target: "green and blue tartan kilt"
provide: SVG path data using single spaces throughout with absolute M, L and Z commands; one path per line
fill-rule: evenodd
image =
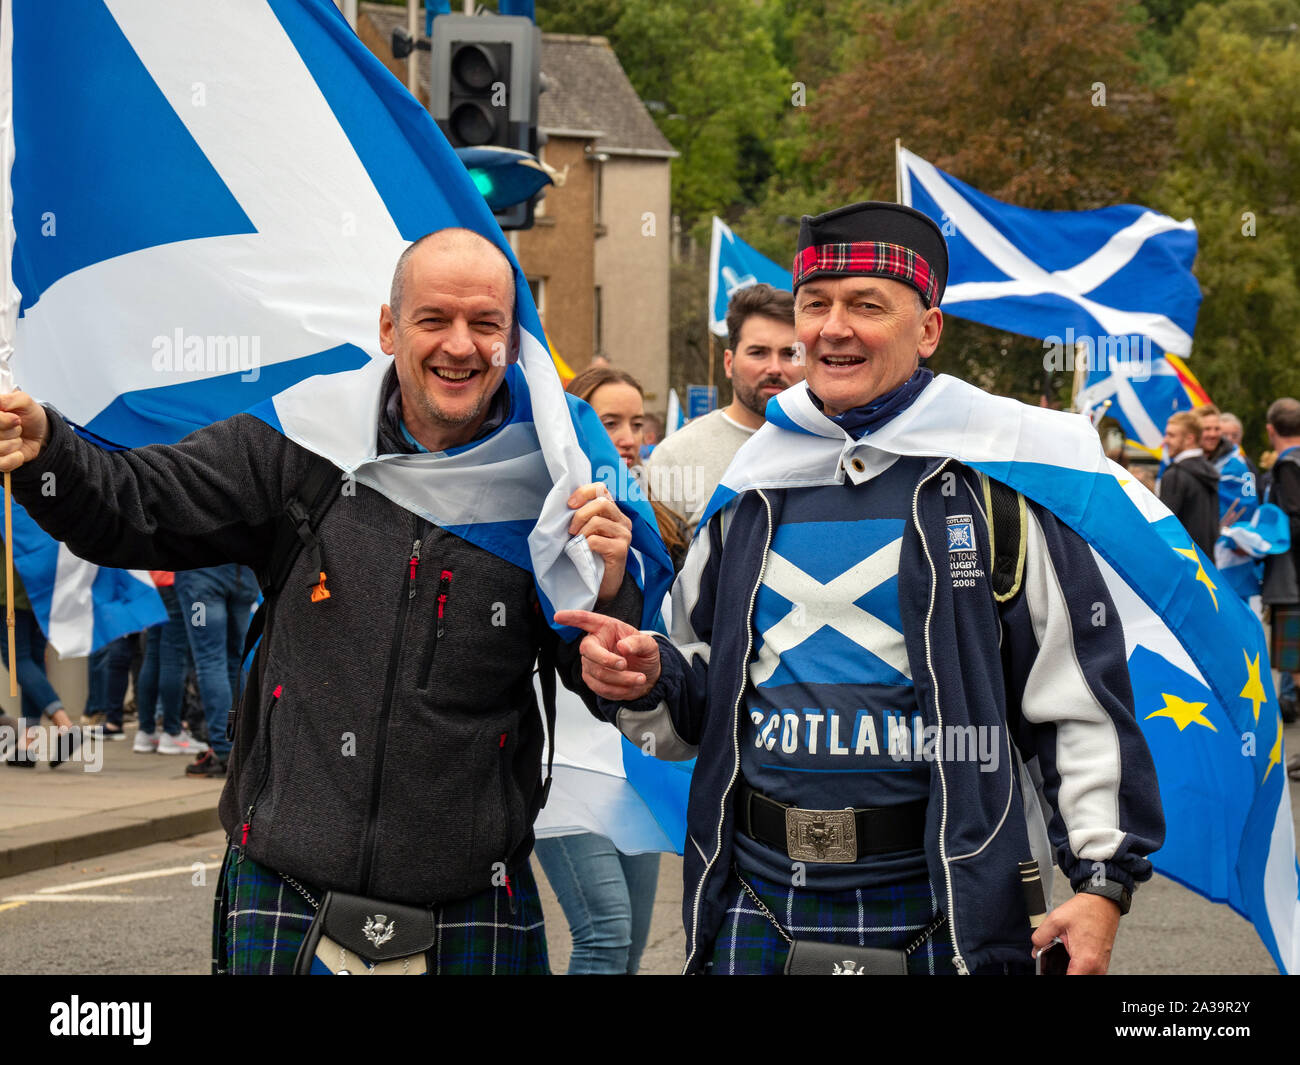
M 241 863 L 237 846 L 229 847 L 223 865 L 214 902 L 213 949 L 213 974 L 255 975 L 291 975 L 296 957 L 316 912 L 314 905 L 280 875 L 245 856 Z M 527 862 L 509 875 L 512 898 L 504 885 L 472 897 L 436 907 L 437 938 L 430 955 L 431 975 L 550 975 L 542 910 L 537 887 Z M 300 886 L 319 904 L 326 893 L 306 883 Z
M 1271 626 L 1271 639 L 1270 655 L 1272 667 L 1280 671 L 1293 673 L 1300 672 L 1300 605 L 1275 605 L 1270 606 Z
M 795 939 L 883 949 L 904 949 L 930 924 L 940 910 L 928 880 L 835 892 L 798 889 L 746 873 L 745 879 L 791 937 Z M 759 975 L 782 974 L 789 949 L 787 942 L 744 890 L 733 870 L 724 888 L 724 896 L 732 900 L 715 944 L 711 972 L 722 975 Z M 949 926 L 946 921 L 908 957 L 908 975 L 955 975 Z

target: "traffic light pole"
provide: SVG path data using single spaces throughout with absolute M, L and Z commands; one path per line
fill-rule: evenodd
M 419 16 L 420 0 L 407 0 L 407 31 L 412 42 L 420 37 Z M 407 61 L 407 87 L 412 96 L 418 96 L 418 51 L 412 51 Z

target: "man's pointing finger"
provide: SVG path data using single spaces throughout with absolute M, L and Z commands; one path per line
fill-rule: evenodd
M 605 616 L 590 611 L 578 610 L 566 610 L 557 612 L 553 617 L 557 625 L 579 628 L 591 634 L 596 634 L 606 624 L 607 620 Z

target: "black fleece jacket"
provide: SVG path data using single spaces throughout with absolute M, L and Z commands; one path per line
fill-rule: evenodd
M 1209 557 L 1213 558 L 1213 546 L 1219 535 L 1218 472 L 1213 465 L 1202 456 L 1195 455 L 1170 464 L 1160 479 L 1159 497 L 1180 521 L 1198 547 Z
M 313 604 L 310 553 L 301 553 L 270 616 L 242 702 L 220 813 L 225 830 L 257 861 L 315 886 L 407 903 L 434 904 L 487 891 L 502 862 L 510 869 L 527 859 L 539 801 L 543 730 L 532 682 L 533 665 L 544 642 L 556 659 L 561 679 L 594 707 L 594 697 L 582 686 L 576 645 L 562 642 L 539 615 L 533 575 L 412 514 L 364 485 L 348 484 L 320 523 L 331 597 Z M 109 453 L 81 439 L 52 410 L 50 440 L 39 457 L 12 474 L 15 496 L 43 528 L 81 557 L 104 566 L 180 570 L 233 562 L 251 566 L 265 580 L 277 522 L 313 460 L 310 454 L 255 417 L 242 414 L 200 430 L 177 444 Z M 642 597 L 630 577 L 606 612 L 639 626 Z M 42 492 L 44 474 L 54 474 L 53 495 Z

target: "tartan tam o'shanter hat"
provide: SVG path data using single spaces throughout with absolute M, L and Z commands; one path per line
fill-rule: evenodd
M 927 307 L 937 306 L 942 297 L 948 275 L 948 252 L 945 238 L 933 219 L 906 205 L 884 202 L 864 202 L 849 205 L 815 216 L 805 215 L 801 220 L 798 245 L 793 267 L 793 290 L 809 279 L 827 276 L 881 276 L 909 284 L 919 292 Z

